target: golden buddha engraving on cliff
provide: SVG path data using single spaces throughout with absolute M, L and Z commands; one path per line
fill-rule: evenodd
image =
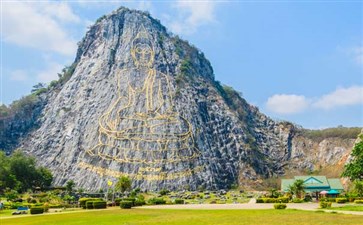
M 152 173 L 161 173 L 160 168 L 166 164 L 180 163 L 192 161 L 201 155 L 200 154 L 194 143 L 191 123 L 176 111 L 173 104 L 173 94 L 169 80 L 168 75 L 156 69 L 154 63 L 155 54 L 152 42 L 149 35 L 143 25 L 131 43 L 131 54 L 134 67 L 120 70 L 117 78 L 118 98 L 100 118 L 98 122 L 99 128 L 98 144 L 92 148 L 86 151 L 90 156 L 97 157 L 106 160 L 114 161 L 125 164 L 138 164 L 138 168 L 139 174 L 144 175 L 149 172 Z

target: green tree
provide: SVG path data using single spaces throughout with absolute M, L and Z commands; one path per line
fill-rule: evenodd
M 126 191 L 131 189 L 131 179 L 129 177 L 125 176 L 120 176 L 115 186 L 117 191 L 118 190 L 121 191 L 123 194 Z
M 67 181 L 66 185 L 66 189 L 68 193 L 72 193 L 75 186 L 75 182 L 72 180 L 68 180 L 70 181 Z
M 305 192 L 304 189 L 305 188 L 304 181 L 300 179 L 299 179 L 297 180 L 293 183 L 293 184 L 289 186 L 289 188 L 288 192 L 291 194 L 295 194 L 297 198 L 302 198 L 302 196 L 304 193 Z
M 348 177 L 351 181 L 355 181 L 357 180 L 359 181 L 363 179 L 363 134 L 359 135 L 359 140 L 355 145 L 353 149 L 351 154 L 353 157 L 352 161 L 345 165 L 343 172 L 341 176 L 344 177 Z
M 43 167 L 37 167 L 36 164 L 35 158 L 26 155 L 18 149 L 8 158 L 3 151 L 0 151 L 0 193 L 7 188 L 21 192 L 36 187 L 40 187 L 42 188 L 50 186 L 53 179 L 51 172 L 47 169 Z
M 44 83 L 39 83 L 35 85 L 32 87 L 31 93 L 33 93 L 39 91 L 41 89 L 47 88 L 45 87 L 48 86 Z
M 37 168 L 38 178 L 36 182 L 37 186 L 38 186 L 43 189 L 44 188 L 51 186 L 51 184 L 53 180 L 53 176 L 50 170 L 49 170 L 44 167 Z
M 363 197 L 363 181 L 358 181 L 357 179 L 354 183 L 354 190 L 357 194 L 359 197 Z

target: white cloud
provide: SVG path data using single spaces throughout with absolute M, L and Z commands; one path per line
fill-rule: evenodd
M 38 10 L 63 22 L 68 22 L 77 23 L 81 22 L 81 19 L 75 14 L 74 14 L 72 10 L 67 3 L 63 2 L 51 2 L 53 3 L 47 2 L 43 2 L 41 3 L 36 5 L 38 8 Z
M 342 106 L 347 106 L 352 105 L 363 104 L 363 86 L 351 86 L 353 87 L 345 88 L 339 88 L 333 92 L 325 95 L 323 96 L 315 102 L 313 104 L 314 107 L 319 108 L 326 109 L 326 110 Z
M 297 95 L 277 94 L 269 97 L 266 103 L 266 106 L 269 111 L 279 114 L 296 114 L 308 109 L 320 109 L 329 110 L 340 107 L 345 106 L 359 105 L 363 105 L 363 86 L 352 86 L 347 88 L 337 88 L 335 91 L 319 97 L 313 98 L 307 98 L 302 95 Z
M 208 1 L 196 1 L 198 2 L 178 0 L 175 5 L 174 1 L 172 6 L 176 11 L 176 15 L 164 15 L 165 19 L 166 19 L 167 23 L 173 32 L 181 34 L 189 34 L 193 33 L 201 26 L 206 24 L 211 23 L 216 21 L 215 16 L 215 10 L 216 2 Z
M 304 97 L 306 96 L 298 95 L 277 94 L 269 98 L 268 99 L 266 105 L 268 110 L 275 113 L 280 114 L 293 114 L 298 113 L 304 111 L 309 105 L 309 101 Z
M 10 80 L 17 81 L 24 81 L 28 80 L 28 73 L 24 70 L 17 70 L 10 72 Z
M 2 23 L 3 27 L 1 35 L 4 41 L 10 43 L 25 47 L 29 47 L 47 51 L 51 51 L 66 55 L 74 55 L 76 48 L 76 41 L 72 39 L 61 24 L 69 22 L 76 23 L 80 21 L 79 17 L 74 14 L 71 9 L 66 3 L 54 2 L 4 2 L 2 5 Z

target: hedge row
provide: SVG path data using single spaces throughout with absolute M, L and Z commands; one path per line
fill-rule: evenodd
M 281 197 L 277 198 L 260 198 L 256 199 L 256 203 L 287 203 L 289 202 L 289 198 L 287 197 Z
M 87 208 L 86 206 L 86 202 L 89 201 L 102 201 L 102 199 L 98 198 L 80 198 L 79 200 L 79 204 L 81 208 L 85 209 Z
M 148 203 L 154 205 L 159 205 L 166 204 L 166 201 L 162 198 L 152 198 L 148 200 Z
M 131 209 L 133 205 L 133 202 L 129 201 L 121 201 L 120 203 L 120 207 L 123 209 Z
M 349 200 L 346 198 L 336 198 L 336 203 L 342 204 L 347 202 Z
M 32 207 L 34 208 L 30 208 L 30 214 L 43 214 L 44 212 L 44 208 L 42 207 Z
M 174 203 L 177 204 L 184 204 L 184 200 L 182 199 L 175 199 Z
M 107 203 L 106 201 L 102 201 L 98 200 L 99 201 L 87 201 L 86 204 L 86 209 L 102 209 L 107 208 Z

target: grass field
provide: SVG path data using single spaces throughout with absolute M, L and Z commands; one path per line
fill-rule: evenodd
M 336 207 L 330 208 L 333 210 L 351 211 L 362 211 L 363 213 L 363 205 L 345 205 L 347 206 Z
M 46 215 L 34 215 L 9 218 L 0 218 L 1 225 L 87 225 L 140 225 L 144 224 L 151 225 L 158 225 L 162 224 L 173 225 L 180 225 L 184 224 L 191 225 L 252 225 L 256 224 L 261 225 L 341 225 L 354 225 L 363 224 L 363 216 L 348 215 L 319 212 L 314 212 L 294 210 L 201 210 L 178 210 L 156 209 L 149 209 L 137 208 L 129 210 L 124 210 L 117 208 L 104 210 L 75 212 Z

